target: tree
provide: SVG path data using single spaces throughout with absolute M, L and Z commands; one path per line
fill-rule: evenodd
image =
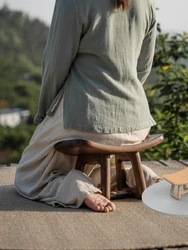
M 167 34 L 159 34 L 157 38 L 156 49 L 154 59 L 154 67 L 156 70 L 158 77 L 157 84 L 151 89 L 147 91 L 152 113 L 157 122 L 157 126 L 152 128 L 152 132 L 154 133 L 158 132 L 164 134 L 165 139 L 163 143 L 159 146 L 146 152 L 145 155 L 148 159 L 156 158 L 155 159 L 184 159 L 188 157 L 188 116 L 187 118 L 188 110 L 188 74 L 184 60 L 188 58 L 188 35 L 184 33 L 182 34 L 177 34 L 171 37 Z

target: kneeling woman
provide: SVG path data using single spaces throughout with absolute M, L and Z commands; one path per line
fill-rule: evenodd
M 115 204 L 104 197 L 89 176 L 74 169 L 77 158 L 59 153 L 54 150 L 54 145 L 58 142 L 68 138 L 82 138 L 110 145 L 120 145 L 128 143 L 137 143 L 145 139 L 150 129 L 156 123 L 151 116 L 143 85 L 151 69 L 154 51 L 156 34 L 155 7 L 153 0 L 104 0 L 87 1 L 73 0 L 56 0 L 53 17 L 43 58 L 43 73 L 41 90 L 37 114 L 34 121 L 39 124 L 28 146 L 24 151 L 16 172 L 15 185 L 18 192 L 23 196 L 30 199 L 40 201 L 55 206 L 78 208 L 84 203 L 94 211 L 110 212 L 116 209 Z M 152 171 L 147 177 L 153 181 L 158 178 Z

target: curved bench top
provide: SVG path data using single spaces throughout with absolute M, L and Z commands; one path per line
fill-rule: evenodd
M 54 146 L 56 150 L 62 153 L 73 155 L 83 155 L 104 154 L 114 154 L 132 152 L 138 152 L 152 147 L 157 145 L 161 143 L 164 139 L 163 135 L 159 134 L 156 134 L 152 135 L 148 135 L 145 140 L 140 143 L 136 144 L 128 144 L 120 146 L 111 146 L 97 143 L 92 141 L 81 139 L 66 139 L 58 143 Z

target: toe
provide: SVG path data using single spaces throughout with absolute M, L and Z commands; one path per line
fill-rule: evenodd
M 104 211 L 107 212 L 111 212 L 112 211 L 112 207 L 108 205 L 106 206 Z
M 114 203 L 110 202 L 109 206 L 111 207 L 111 211 L 115 211 L 116 209 L 116 207 Z

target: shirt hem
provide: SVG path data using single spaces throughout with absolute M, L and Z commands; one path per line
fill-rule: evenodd
M 74 130 L 86 132 L 101 133 L 113 134 L 118 133 L 125 133 L 139 130 L 148 128 L 156 125 L 156 122 L 154 120 L 146 123 L 143 123 L 139 125 L 127 127 L 122 126 L 122 127 L 103 127 L 99 125 L 85 126 L 80 125 L 80 127 L 77 123 L 75 127 L 74 125 L 71 126 L 67 124 L 64 124 L 64 129 L 72 129 Z

